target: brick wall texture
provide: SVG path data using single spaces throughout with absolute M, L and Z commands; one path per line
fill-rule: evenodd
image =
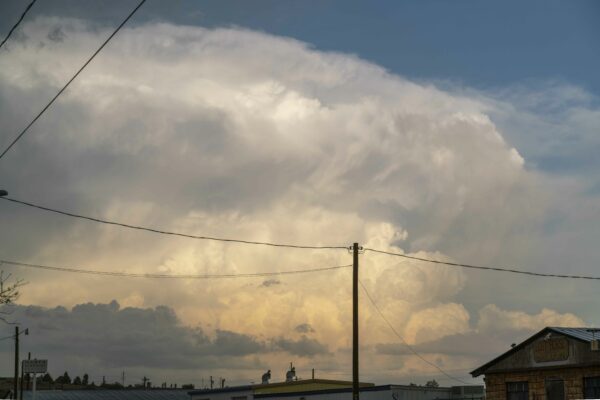
M 567 400 L 576 399 L 583 399 L 583 379 L 586 377 L 596 377 L 600 376 L 600 366 L 596 367 L 559 369 L 551 369 L 522 372 L 496 373 L 486 374 L 485 378 L 486 390 L 486 400 L 503 400 L 507 399 L 506 386 L 506 382 L 528 382 L 529 388 L 529 400 L 546 400 L 545 385 L 546 378 L 558 378 L 564 380 L 565 390 L 565 395 Z

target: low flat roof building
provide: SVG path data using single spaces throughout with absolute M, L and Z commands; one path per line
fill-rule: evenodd
M 591 398 L 600 399 L 600 353 L 596 339 L 600 335 L 600 331 L 589 328 L 575 328 L 547 327 L 516 346 L 470 373 L 474 378 L 485 374 L 486 400 L 523 400 L 536 399 L 557 400 Z
M 317 379 L 307 379 L 305 380 L 299 380 L 288 382 L 284 382 L 248 385 L 215 389 L 205 389 L 193 390 L 188 392 L 192 400 L 250 400 L 259 395 L 302 392 L 352 388 L 352 382 L 339 380 Z M 360 387 L 373 387 L 374 383 L 365 383 L 361 382 Z
M 268 400 L 352 400 L 352 383 L 348 381 L 337 381 L 316 379 L 268 384 L 251 385 L 209 390 L 195 390 L 189 392 L 192 400 L 257 400 L 261 399 Z M 361 400 L 446 400 L 457 399 L 482 400 L 484 396 L 484 389 L 482 385 L 447 387 L 431 387 L 411 385 L 382 385 L 376 386 L 371 383 L 361 383 L 360 392 Z

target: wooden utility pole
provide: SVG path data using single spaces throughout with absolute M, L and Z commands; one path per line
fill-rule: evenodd
M 359 332 L 358 309 L 358 298 L 359 258 L 359 248 L 358 243 L 354 243 L 353 246 L 353 350 L 352 354 L 353 378 L 353 400 L 359 400 Z
M 14 380 L 13 399 L 18 399 L 18 389 L 19 367 L 19 330 L 18 326 L 16 327 L 15 328 L 15 348 L 14 371 Z

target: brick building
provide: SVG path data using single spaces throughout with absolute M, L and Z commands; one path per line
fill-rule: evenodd
M 549 400 L 588 399 L 600 399 L 600 353 L 597 340 L 600 336 L 600 331 L 589 328 L 569 328 L 547 327 L 518 345 L 514 345 L 510 350 L 471 372 L 473 378 L 485 374 L 486 400 Z

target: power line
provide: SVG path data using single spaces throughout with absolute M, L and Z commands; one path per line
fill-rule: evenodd
M 445 376 L 452 380 L 459 382 L 463 384 L 468 385 L 468 383 L 458 378 L 454 377 L 450 375 L 442 369 L 436 364 L 430 361 L 425 358 L 420 354 L 411 346 L 405 340 L 397 331 L 385 316 L 382 312 L 369 293 L 362 281 L 359 282 L 367 297 L 380 316 L 386 323 L 392 331 L 412 353 L 426 363 L 435 368 L 439 371 Z
M 385 251 L 368 248 L 363 249 L 367 251 L 410 259 L 425 262 L 464 268 L 482 270 L 503 272 L 535 276 L 556 278 L 577 279 L 596 280 L 600 280 L 600 277 L 577 275 L 555 274 L 542 273 L 520 270 L 510 268 L 492 267 L 488 267 L 466 264 L 449 262 L 418 257 L 404 254 Z
M 246 273 L 234 274 L 152 274 L 142 273 L 133 273 L 110 271 L 87 270 L 78 268 L 49 266 L 44 265 L 24 263 L 20 262 L 0 259 L 0 264 L 5 264 L 22 267 L 47 270 L 60 272 L 96 275 L 113 276 L 137 278 L 172 279 L 226 279 L 239 278 L 262 277 L 299 274 L 329 271 L 351 267 L 353 265 L 346 265 L 308 269 L 287 271 L 265 272 Z
M 145 2 L 147 0 L 141 0 L 139 4 L 135 7 L 125 19 L 92 55 L 52 99 L 20 133 L 0 155 L 0 160 L 13 146 L 29 129 L 41 116 L 68 87 L 87 66 L 106 45 Z
M 4 45 L 15 30 L 20 24 L 21 23 L 28 12 L 37 0 L 32 0 L 28 5 L 17 22 L 16 23 L 10 30 L 7 35 L 0 44 L 0 48 Z
M 205 240 L 277 247 L 304 249 L 339 249 L 348 250 L 347 246 L 322 246 L 304 245 L 246 240 L 197 235 L 188 234 L 145 227 L 91 217 L 51 208 L 20 200 L 8 197 L 0 197 L 0 199 L 23 205 L 41 210 L 99 223 L 160 234 L 176 236 L 200 240 Z M 481 270 L 511 273 L 542 277 L 570 279 L 600 280 L 600 277 L 580 275 L 558 274 L 553 274 L 519 270 L 511 268 L 489 267 L 443 261 L 413 256 L 370 248 L 364 248 L 364 252 L 368 251 L 376 253 L 400 257 L 413 260 L 449 266 Z
M 72 217 L 109 225 L 117 226 L 154 233 L 168 235 L 183 237 L 193 239 L 235 243 L 279 247 L 302 249 L 342 249 L 347 250 L 347 246 L 321 246 L 299 245 L 280 243 L 256 241 L 216 237 L 197 235 L 187 234 L 151 228 L 139 226 L 101 219 L 59 210 L 46 207 L 23 201 L 7 197 L 0 197 L 0 199 L 50 212 Z

